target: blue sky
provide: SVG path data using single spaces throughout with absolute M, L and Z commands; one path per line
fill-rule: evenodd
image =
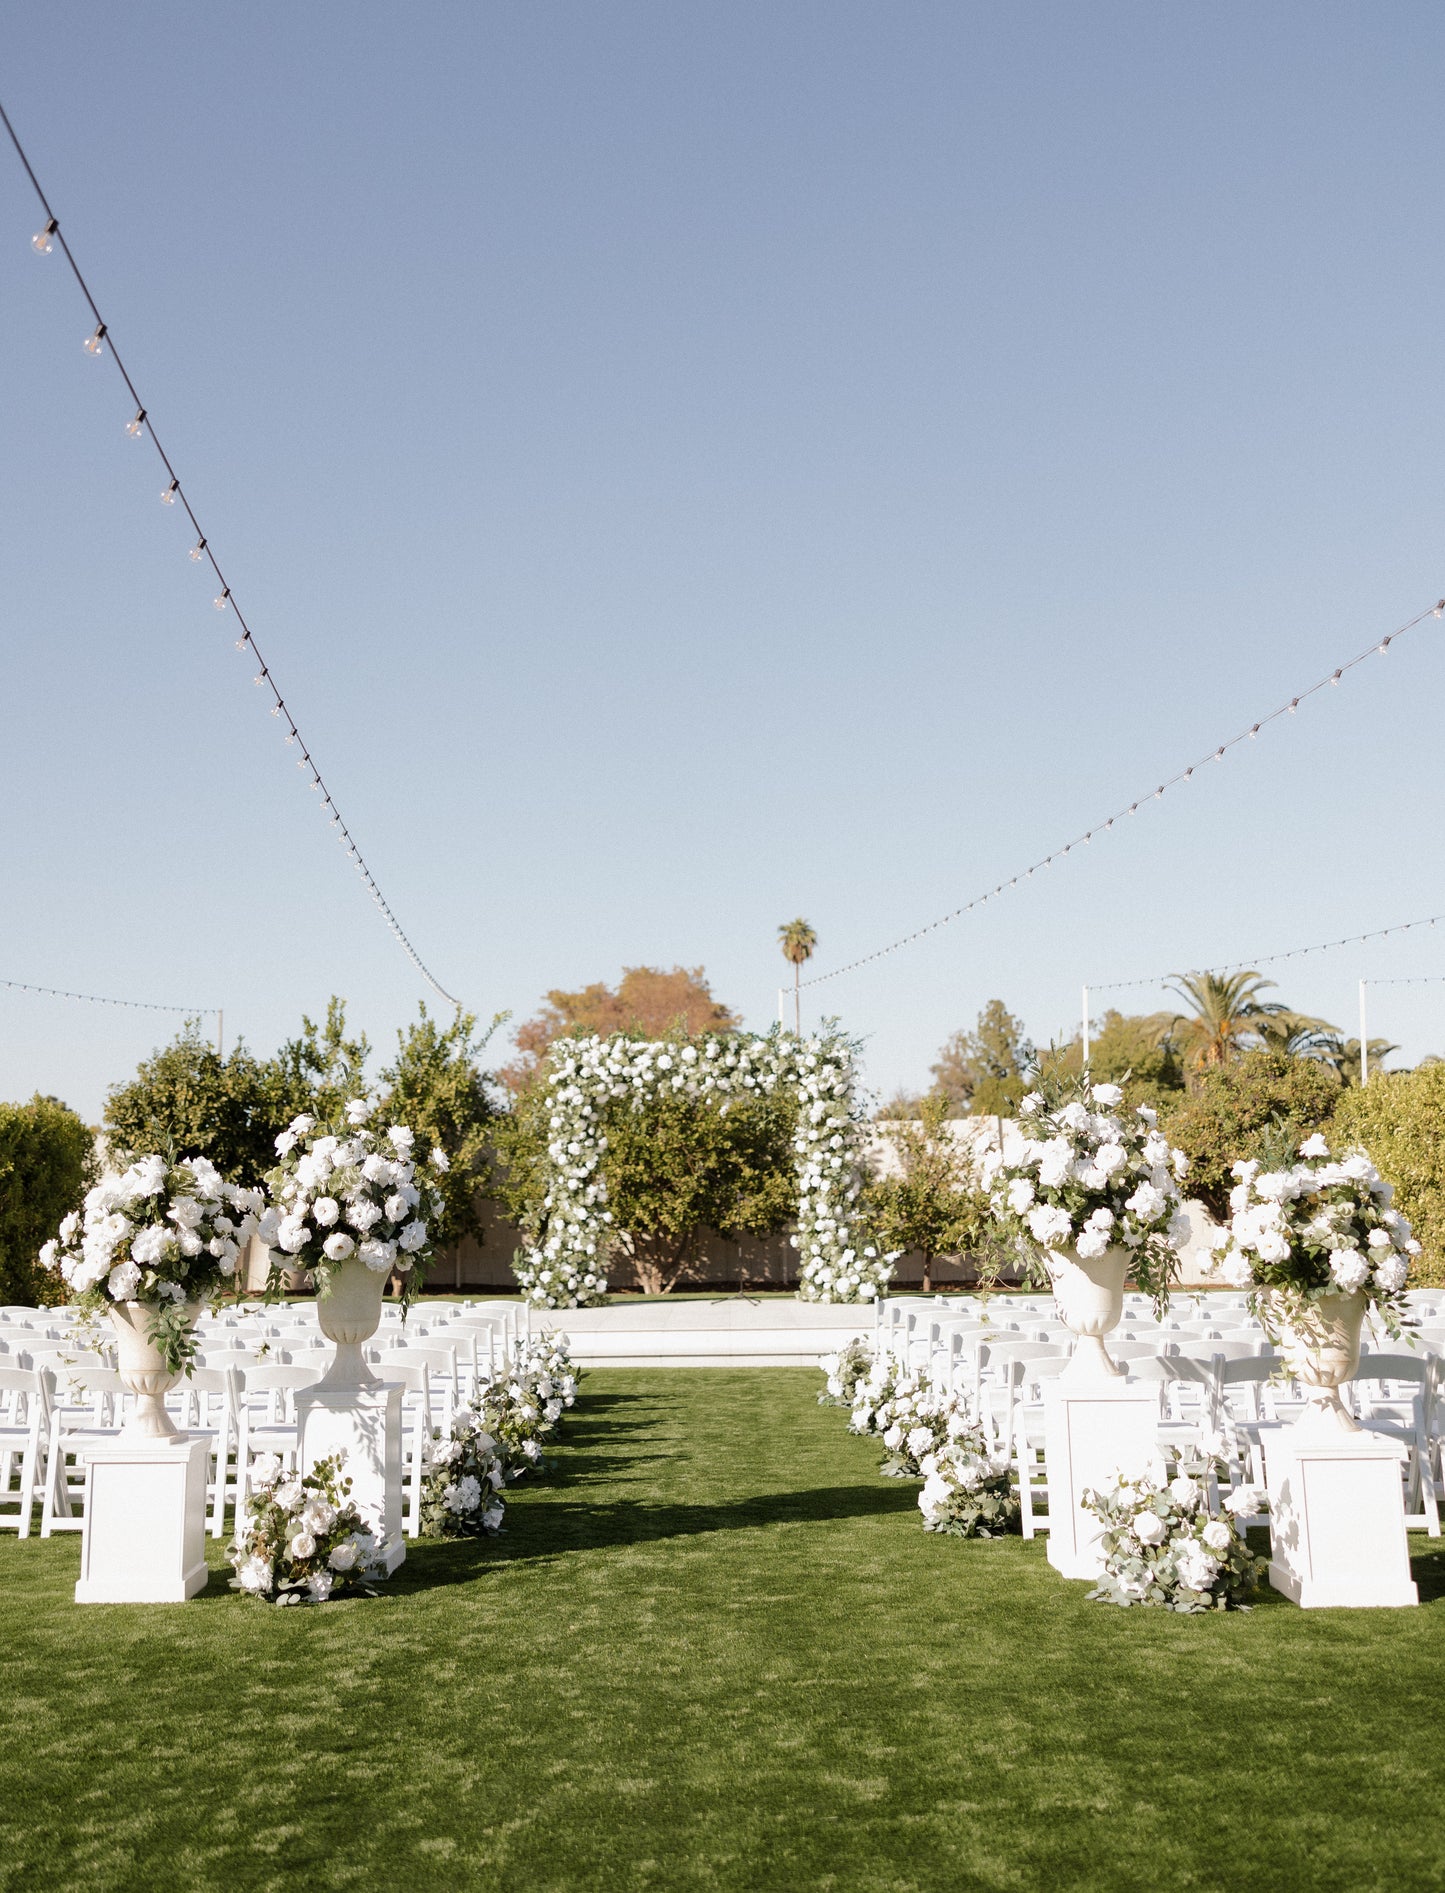
M 764 1026 L 782 976 L 777 923 L 807 915 L 825 972 L 989 888 L 1443 595 L 1438 99 L 1445 20 L 1431 7 L 879 6 L 829 5 L 73 6 L 10 13 L 0 32 L 3 96 L 285 693 L 400 920 L 443 982 L 485 1016 L 641 962 L 705 964 L 719 994 Z M 37 212 L 15 161 L 0 151 L 0 592 L 5 872 L 0 977 L 212 1007 L 264 1051 L 337 990 L 383 1047 L 424 994 L 306 792 L 139 442 L 112 364 L 85 356 L 86 313 L 60 259 L 31 254 Z M 1042 1040 L 1073 1026 L 1080 985 L 1277 950 L 1445 909 L 1437 732 L 1445 627 L 1433 621 L 1258 741 L 1001 902 L 814 994 L 865 1039 L 874 1085 L 920 1084 L 942 1039 L 1000 994 Z M 91 1115 L 171 1022 L 0 992 L 0 1096 L 54 1091 Z M 1292 965 L 1281 995 L 1352 1026 L 1357 980 L 1445 972 L 1433 933 Z M 1370 1021 L 1414 1058 L 1445 1047 L 1445 985 L 1380 988 Z

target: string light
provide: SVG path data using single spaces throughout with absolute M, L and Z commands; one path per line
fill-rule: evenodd
M 1222 762 L 1230 750 L 1259 734 L 1261 730 L 1281 716 L 1294 713 L 1302 702 L 1328 686 L 1335 685 L 1349 672 L 1370 657 L 1381 654 L 1383 647 L 1429 619 L 1445 617 L 1445 598 L 1441 598 L 1381 640 L 1377 640 L 1324 678 L 1241 730 L 1239 734 L 1216 747 L 1211 754 L 1181 769 L 1157 788 L 1149 799 L 1160 800 L 1166 791 L 1191 780 L 1196 769 L 1207 761 Z M 801 987 L 812 987 L 840 977 L 907 947 L 984 904 L 988 896 L 982 894 L 886 945 L 829 972 L 819 973 L 801 982 Z M 1112 829 L 1115 819 L 1138 812 L 1137 799 L 1068 844 L 1021 873 L 1024 880 L 1091 833 Z
M 1434 928 L 1439 920 L 1445 919 L 1443 914 L 1401 923 L 1355 935 L 1240 960 L 1220 966 L 1188 969 L 1188 977 L 1210 974 L 1218 976 L 1242 970 L 1252 970 L 1311 954 L 1369 942 L 1389 936 L 1422 928 Z M 1088 990 L 1092 993 L 1161 986 L 1181 976 L 1176 970 L 1161 975 L 1106 983 L 1088 982 Z M 1385 983 L 1372 980 L 1370 984 Z
M 214 601 L 217 610 L 233 609 L 244 634 L 242 642 L 262 664 L 262 679 L 271 689 L 277 705 L 287 719 L 293 741 L 297 729 L 260 653 L 182 485 L 156 433 L 88 285 L 60 228 L 44 191 L 2 103 L 0 119 L 45 214 L 46 226 L 33 240 L 33 248 L 46 255 L 57 240 L 100 333 L 110 341 L 110 354 L 135 406 L 135 418 L 127 425 L 127 432 L 137 437 L 147 430 L 171 485 L 166 490 L 183 509 L 198 538 L 189 555 L 193 561 L 207 560 L 221 589 Z M 355 867 L 393 935 L 424 980 L 449 1004 L 460 1007 L 460 1002 L 439 983 L 418 954 L 386 900 L 343 820 L 338 825 Z M 318 788 L 324 786 L 303 744 L 303 766 L 311 768 Z
M 213 1006 L 191 1006 L 127 1000 L 61 989 L 9 979 L 0 979 L 0 987 L 47 996 L 60 997 L 89 1003 L 135 1009 L 163 1011 L 194 1017 L 215 1013 L 220 1009 Z
M 105 326 L 101 324 L 85 340 L 84 347 L 86 352 L 93 356 L 99 356 L 103 351 L 103 346 L 105 335 Z
M 179 490 L 179 482 L 173 478 L 168 487 L 163 490 L 160 497 L 162 503 L 172 507 L 175 503 Z

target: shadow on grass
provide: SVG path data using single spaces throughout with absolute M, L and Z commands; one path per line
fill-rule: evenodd
M 1411 1574 L 1417 1586 L 1421 1604 L 1445 1598 L 1445 1545 L 1411 1556 Z
M 399 1593 L 468 1580 L 489 1568 L 554 1559 L 579 1553 L 717 1533 L 908 1512 L 917 1509 L 914 1490 L 846 1486 L 799 1492 L 765 1494 L 728 1504 L 660 1504 L 624 1499 L 601 1505 L 552 1503 L 509 1513 L 509 1524 L 500 1539 L 409 1543 L 407 1561 L 386 1584 L 388 1592 Z

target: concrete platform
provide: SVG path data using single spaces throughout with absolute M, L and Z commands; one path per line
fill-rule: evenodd
M 855 1335 L 872 1335 L 875 1323 L 874 1306 L 807 1303 L 781 1297 L 754 1298 L 731 1295 L 714 1300 L 620 1302 L 601 1308 L 533 1312 L 533 1331 L 561 1331 L 569 1337 L 571 1356 L 579 1366 L 700 1367 L 753 1366 L 816 1366 L 821 1355 L 837 1349 Z

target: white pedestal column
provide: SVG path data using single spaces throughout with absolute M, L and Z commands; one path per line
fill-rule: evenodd
M 345 1455 L 345 1474 L 351 1479 L 351 1499 L 381 1548 L 381 1562 L 388 1575 L 405 1559 L 402 1499 L 402 1385 L 380 1381 L 362 1388 L 330 1389 L 321 1386 L 298 1390 L 295 1399 L 300 1436 L 300 1464 L 303 1472 L 338 1452 Z
M 1304 1608 L 1415 1606 L 1418 1592 L 1410 1574 L 1400 1467 L 1406 1449 L 1386 1436 L 1322 1426 L 1278 1425 L 1261 1427 L 1271 1514 L 1270 1584 Z
M 208 1578 L 204 1547 L 209 1442 L 204 1437 L 181 1435 L 161 1439 L 117 1437 L 87 1449 L 81 1576 L 75 1587 L 76 1603 L 182 1603 L 204 1589 Z
M 1104 1489 L 1116 1471 L 1140 1469 L 1158 1454 L 1159 1387 L 1151 1383 L 1131 1383 L 1123 1379 L 1079 1381 L 1059 1380 L 1045 1385 L 1045 1446 L 1049 1512 L 1047 1560 L 1066 1578 L 1093 1579 L 1102 1574 L 1101 1522 L 1082 1506 L 1082 1493 L 1090 1489 Z

